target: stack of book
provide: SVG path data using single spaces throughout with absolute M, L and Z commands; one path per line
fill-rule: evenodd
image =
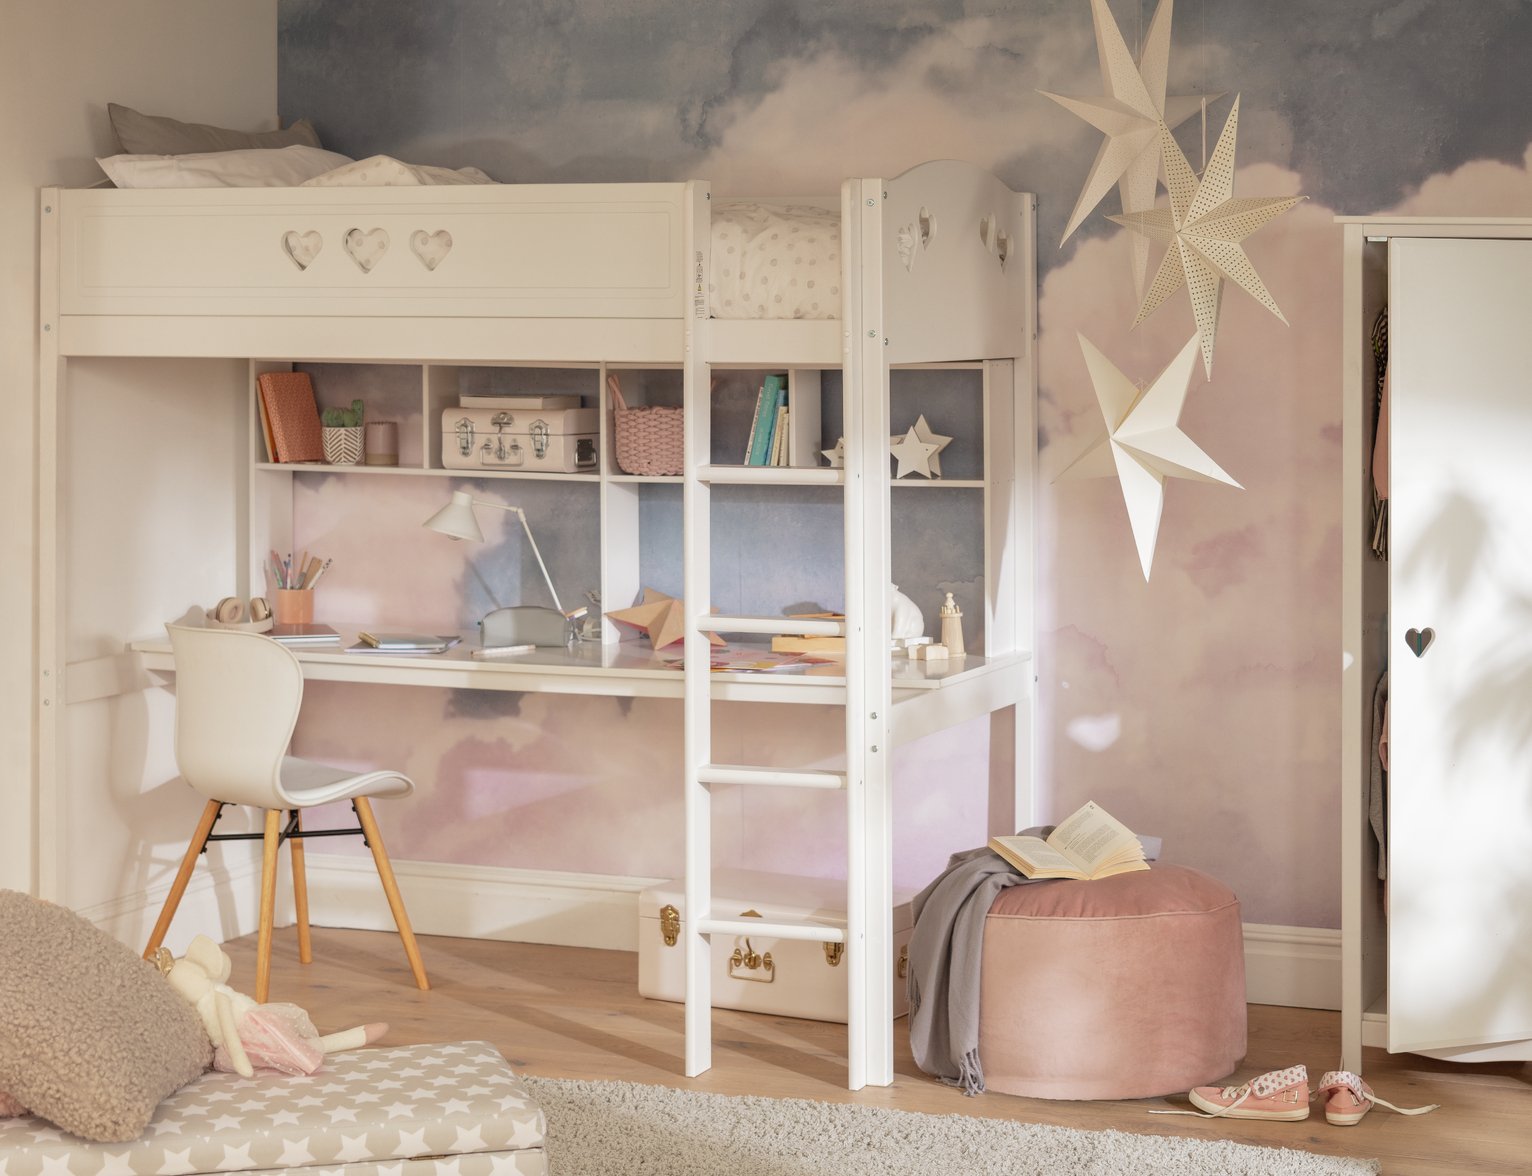
M 787 397 L 787 379 L 785 375 L 774 374 L 766 376 L 758 395 L 743 464 L 754 466 L 770 466 L 785 467 L 789 465 L 789 409 Z
M 305 372 L 262 372 L 257 379 L 257 396 L 262 432 L 268 460 L 279 463 L 322 461 L 321 420 L 310 375 Z

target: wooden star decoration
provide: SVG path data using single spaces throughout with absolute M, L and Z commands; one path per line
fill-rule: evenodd
M 1116 183 L 1123 211 L 1150 207 L 1153 203 L 1161 164 L 1159 124 L 1174 128 L 1223 93 L 1166 97 L 1173 0 L 1160 0 L 1136 64 L 1105 0 L 1090 0 L 1104 95 L 1080 99 L 1039 91 L 1106 135 L 1061 238 L 1061 246 Z M 1135 239 L 1133 258 L 1135 290 L 1142 297 L 1150 242 Z
M 617 623 L 639 630 L 648 636 L 654 649 L 660 650 L 685 639 L 685 611 L 683 601 L 645 587 L 641 603 L 626 609 L 610 611 L 604 614 Z M 708 639 L 713 646 L 723 647 L 726 643 L 717 633 L 708 633 Z
M 1196 358 L 1198 337 L 1193 335 L 1178 355 L 1147 388 L 1141 391 L 1082 334 L 1077 335 L 1108 431 L 1059 475 L 1059 479 L 1118 476 L 1145 579 L 1149 577 L 1164 501 L 1164 480 L 1169 477 L 1240 486 L 1183 432 L 1178 425 Z
M 1133 211 L 1109 218 L 1147 237 L 1167 242 L 1167 250 L 1136 317 L 1135 327 L 1184 285 L 1188 286 L 1207 378 L 1211 375 L 1224 279 L 1234 281 L 1286 325 L 1287 321 L 1239 243 L 1265 224 L 1301 201 L 1303 196 L 1233 198 L 1234 162 L 1239 104 L 1237 96 L 1205 171 L 1199 180 L 1168 128 L 1162 125 L 1160 135 L 1171 207 Z
M 933 434 L 923 414 L 905 434 L 890 436 L 890 450 L 899 462 L 895 478 L 901 478 L 910 473 L 919 473 L 928 478 L 941 477 L 939 453 L 951 443 L 952 437 Z

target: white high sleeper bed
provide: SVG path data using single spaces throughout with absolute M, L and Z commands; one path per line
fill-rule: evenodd
M 891 179 L 847 179 L 839 193 L 842 318 L 720 320 L 709 313 L 710 190 L 705 182 L 354 189 L 42 190 L 40 337 L 41 862 L 43 891 L 78 906 L 102 895 L 73 893 L 103 777 L 133 794 L 175 774 L 165 746 L 145 748 L 144 689 L 172 664 L 148 635 L 200 596 L 216 599 L 231 581 L 259 594 L 265 552 L 291 545 L 291 471 L 262 463 L 253 374 L 307 360 L 423 363 L 425 471 L 448 476 L 431 418 L 451 393 L 431 364 L 680 366 L 687 414 L 683 548 L 688 666 L 708 666 L 706 628 L 738 633 L 804 632 L 804 621 L 709 616 L 710 488 L 734 482 L 844 486 L 846 610 L 847 657 L 844 675 L 763 682 L 698 671 L 604 677 L 576 666 L 523 667 L 501 662 L 401 663 L 315 656 L 304 672 L 347 680 L 680 696 L 685 708 L 687 911 L 711 911 L 710 788 L 726 784 L 844 789 L 849 828 L 846 926 L 687 920 L 687 1074 L 710 1066 L 710 934 L 845 941 L 850 1088 L 893 1081 L 891 907 L 891 745 L 983 715 L 991 716 L 991 826 L 1006 832 L 1029 822 L 1036 286 L 1033 199 L 968 164 L 940 160 Z M 984 611 L 977 651 L 953 666 L 894 675 L 884 635 L 890 608 L 889 368 L 957 363 L 978 365 L 984 384 Z M 70 460 L 88 420 L 70 408 L 72 382 L 145 396 L 179 367 L 158 361 L 243 361 L 192 365 L 195 380 L 238 378 L 235 472 L 224 478 L 228 453 L 189 458 L 184 440 L 167 439 L 144 458 L 145 484 L 104 490 Z M 845 468 L 719 466 L 710 462 L 709 368 L 843 369 Z M 788 772 L 711 762 L 709 707 L 715 698 L 832 702 L 846 707 L 846 770 Z M 223 556 L 206 552 L 205 536 L 173 537 L 164 483 L 226 497 L 238 535 Z M 114 493 L 127 493 L 152 541 L 122 539 L 105 585 L 92 512 Z M 637 492 L 611 468 L 611 404 L 601 400 L 603 534 L 636 519 Z M 603 600 L 632 598 L 638 573 L 603 551 Z M 93 707 L 136 698 L 131 735 Z M 107 904 L 152 903 L 123 881 Z

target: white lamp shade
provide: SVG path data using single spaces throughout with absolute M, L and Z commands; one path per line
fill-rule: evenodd
M 454 491 L 448 504 L 426 521 L 423 526 L 454 538 L 482 543 L 484 537 L 473 510 L 474 501 L 468 493 L 461 491 Z

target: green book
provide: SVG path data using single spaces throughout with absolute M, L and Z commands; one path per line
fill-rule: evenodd
M 786 402 L 786 376 L 778 374 L 765 376 L 760 408 L 757 414 L 757 422 L 747 465 L 760 466 L 767 464 L 777 423 L 777 409 Z

